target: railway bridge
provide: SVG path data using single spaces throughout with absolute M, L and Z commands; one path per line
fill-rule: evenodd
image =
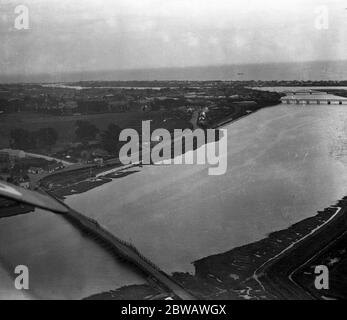
M 323 92 L 309 92 L 305 93 L 295 92 L 287 92 L 286 96 L 281 98 L 282 104 L 290 104 L 307 105 L 311 104 L 320 105 L 320 104 L 327 105 L 347 105 L 347 98 L 334 95 Z

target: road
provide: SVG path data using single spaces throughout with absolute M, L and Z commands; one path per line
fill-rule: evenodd
M 346 207 L 335 207 L 336 211 L 327 221 L 296 242 L 291 245 L 275 256 L 263 263 L 253 274 L 253 278 L 262 288 L 266 292 L 276 299 L 288 299 L 297 300 L 299 299 L 308 300 L 316 298 L 310 292 L 295 281 L 295 275 L 299 273 L 307 264 L 328 247 L 339 237 L 346 232 Z
M 74 163 L 59 159 L 52 157 L 46 156 L 46 155 L 31 153 L 25 152 L 26 156 L 31 157 L 37 158 L 41 158 L 50 161 L 55 161 L 60 162 L 65 166 L 69 166 L 74 164 Z

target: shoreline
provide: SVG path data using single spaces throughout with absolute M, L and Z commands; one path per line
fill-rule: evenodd
M 272 232 L 267 237 L 255 242 L 239 247 L 234 248 L 226 252 L 208 256 L 193 262 L 195 269 L 195 274 L 179 272 L 173 272 L 172 277 L 184 287 L 201 299 L 217 300 L 224 299 L 241 300 L 276 299 L 280 298 L 270 291 L 266 291 L 253 276 L 256 271 L 270 260 L 292 247 L 295 243 L 310 239 L 324 224 L 329 223 L 329 219 L 333 219 L 336 212 L 336 204 L 320 211 L 314 216 L 303 220 L 285 229 Z M 111 291 L 93 295 L 84 299 L 131 299 L 133 291 L 136 286 L 126 286 Z M 345 207 L 347 197 L 339 202 L 344 202 Z M 144 285 L 141 289 L 150 289 Z M 285 255 L 290 261 L 290 256 Z M 147 298 L 142 295 L 141 299 Z
M 137 164 L 123 165 L 117 164 L 111 165 L 111 168 L 95 168 L 96 166 L 88 168 L 79 168 L 75 170 L 69 170 L 69 179 L 71 179 L 70 175 L 76 173 L 84 171 L 87 175 L 84 179 L 75 182 L 69 185 L 60 185 L 56 188 L 47 190 L 52 193 L 60 199 L 64 200 L 67 196 L 71 196 L 84 193 L 110 182 L 114 179 L 122 178 L 124 176 L 129 175 L 124 171 L 132 168 L 141 167 L 141 162 Z M 218 129 L 241 120 L 258 112 L 261 110 L 281 105 L 280 101 L 279 104 L 263 106 L 256 110 L 236 118 L 229 118 L 220 121 L 211 126 L 211 129 Z M 53 178 L 64 175 L 67 172 L 55 172 L 54 174 L 48 175 L 38 181 L 39 186 L 44 188 L 46 191 L 47 187 L 42 186 L 41 182 L 48 186 Z M 88 171 L 96 169 L 95 177 L 88 177 Z M 133 174 L 139 171 L 133 171 L 128 174 Z M 113 175 L 113 173 L 117 173 L 118 171 L 120 175 Z
M 184 287 L 197 296 L 202 299 L 270 299 L 269 293 L 264 291 L 253 276 L 255 271 L 270 259 L 279 254 L 284 250 L 299 241 L 301 241 L 311 232 L 331 218 L 334 207 L 330 207 L 312 217 L 303 220 L 286 229 L 278 231 L 272 232 L 268 237 L 256 242 L 245 245 L 220 254 L 212 255 L 193 262 L 195 269 L 195 275 L 187 273 L 177 272 L 173 273 L 172 277 Z M 102 171 L 97 175 L 95 183 L 105 184 L 111 181 L 115 178 L 122 177 L 112 175 L 119 173 L 127 175 L 124 171 L 130 168 L 120 167 Z M 114 298 L 133 293 L 127 298 L 131 299 L 134 292 L 131 285 L 111 291 Z M 214 127 L 219 128 L 223 126 L 237 121 L 253 113 L 257 112 L 263 108 L 236 119 L 227 119 L 219 123 Z M 110 292 L 98 294 L 87 298 L 98 299 L 105 295 L 104 298 L 109 298 Z M 89 190 L 97 186 L 92 186 Z M 148 293 L 148 289 L 143 291 Z M 133 167 L 140 166 L 135 164 Z

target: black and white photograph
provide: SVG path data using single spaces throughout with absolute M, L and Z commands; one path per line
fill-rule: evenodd
M 244 300 L 345 300 L 347 296 L 347 0 L 0 0 L 0 300 L 99 300 L 126 301 L 116 313 L 142 320 L 169 315 L 203 315 L 232 317 L 225 308 Z M 156 301 L 164 301 L 166 308 L 159 308 Z

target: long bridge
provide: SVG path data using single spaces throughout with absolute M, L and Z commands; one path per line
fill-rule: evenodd
M 310 92 L 286 92 L 286 96 L 281 98 L 282 104 L 297 104 L 304 105 L 312 104 L 337 105 L 347 105 L 347 98 L 338 96 L 324 92 L 308 91 Z

